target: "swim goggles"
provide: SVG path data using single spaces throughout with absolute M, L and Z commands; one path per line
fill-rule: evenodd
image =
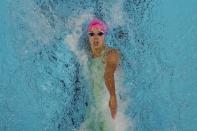
M 89 32 L 88 35 L 92 37 L 93 36 L 98 35 L 99 36 L 103 36 L 104 34 L 104 32 L 92 33 L 94 32 Z

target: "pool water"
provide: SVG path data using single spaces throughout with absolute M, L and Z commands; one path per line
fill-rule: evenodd
M 197 23 L 197 0 L 157 0 L 111 0 L 107 1 L 103 0 L 79 0 L 81 1 L 67 0 L 0 0 L 0 113 L 0 130 L 5 131 L 76 131 L 84 121 L 86 110 L 90 103 L 88 77 L 86 74 L 89 51 L 87 41 L 86 30 L 88 22 L 95 17 L 100 18 L 108 24 L 109 31 L 106 37 L 106 42 L 108 46 L 116 48 L 121 52 L 121 62 L 120 62 L 121 74 L 117 74 L 117 90 L 125 92 L 119 96 L 124 102 L 124 115 L 130 119 L 117 130 L 123 129 L 137 131 L 195 131 L 197 120 L 197 61 Z

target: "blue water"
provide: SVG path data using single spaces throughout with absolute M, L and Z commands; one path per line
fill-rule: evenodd
M 84 120 L 85 110 L 88 105 L 88 96 L 87 79 L 83 71 L 83 60 L 77 52 L 82 49 L 86 50 L 86 40 L 84 36 L 89 19 L 95 16 L 105 21 L 109 26 L 109 32 L 106 41 L 109 46 L 117 48 L 121 51 L 121 65 L 124 71 L 124 83 L 129 101 L 125 114 L 132 119 L 132 126 L 134 131 L 197 131 L 197 61 L 197 7 L 197 0 L 158 0 L 112 0 L 107 2 L 104 0 L 97 1 L 85 0 L 76 1 L 72 0 L 68 1 L 64 0 L 1 0 L 0 3 L 0 106 L 0 131 L 71 131 L 79 127 Z

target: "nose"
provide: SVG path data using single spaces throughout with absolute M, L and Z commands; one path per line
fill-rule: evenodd
M 94 35 L 93 39 L 94 37 L 94 40 L 98 40 L 99 36 L 98 35 Z

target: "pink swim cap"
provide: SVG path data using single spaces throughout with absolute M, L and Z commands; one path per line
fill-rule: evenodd
M 98 19 L 94 19 L 89 23 L 88 28 L 88 32 L 90 32 L 93 28 L 97 28 L 100 29 L 105 33 L 107 33 L 107 25 L 102 21 Z

